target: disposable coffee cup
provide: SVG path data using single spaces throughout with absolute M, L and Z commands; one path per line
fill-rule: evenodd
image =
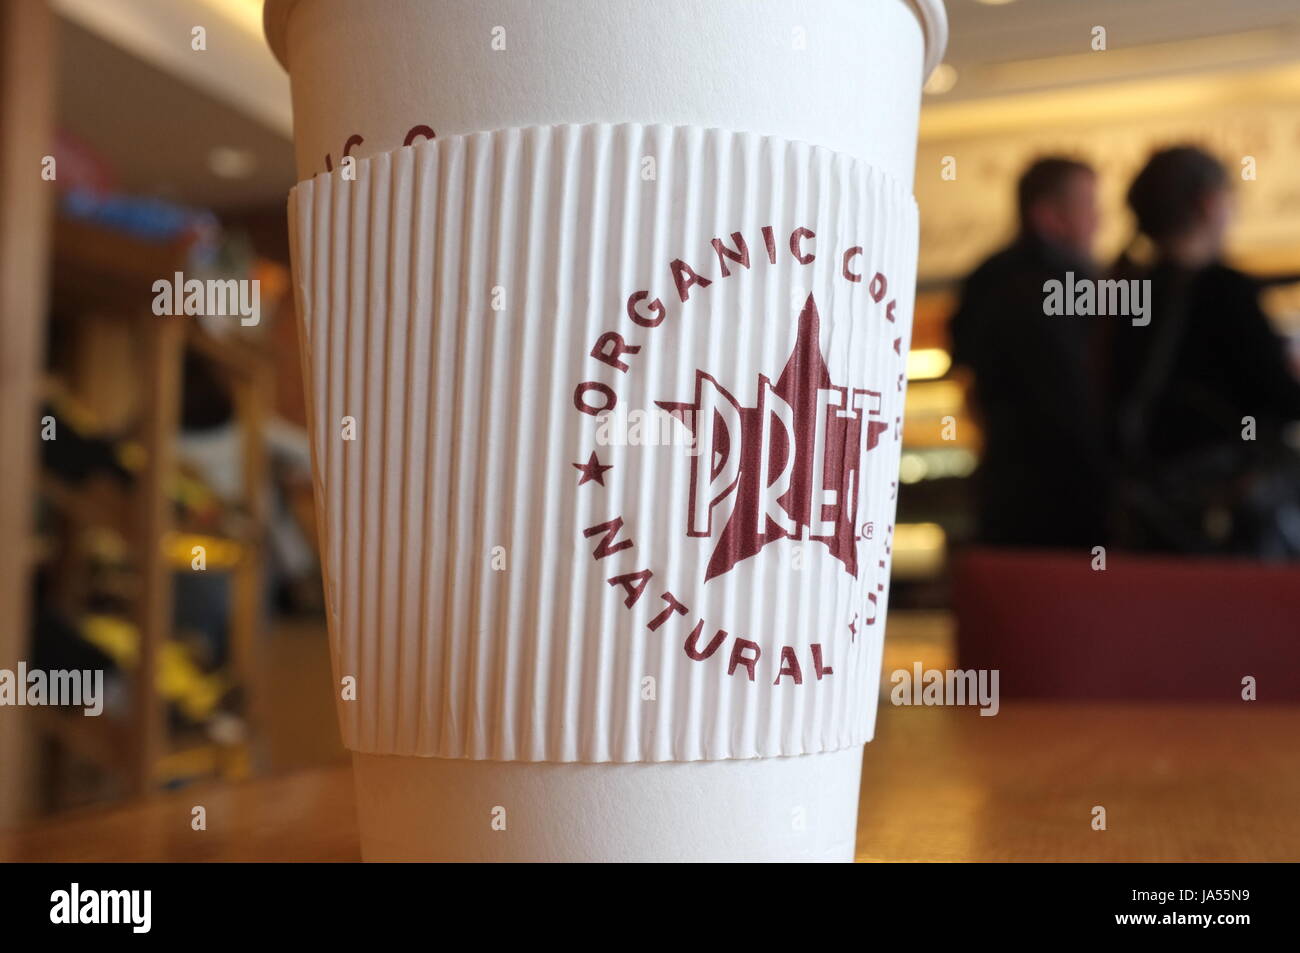
M 875 727 L 917 253 L 917 216 L 911 188 L 920 87 L 947 40 L 939 0 L 748 1 L 455 0 L 269 0 L 264 10 L 269 42 L 291 75 L 299 182 L 290 195 L 289 214 L 339 724 L 354 762 L 363 856 L 370 860 L 852 860 L 863 749 Z

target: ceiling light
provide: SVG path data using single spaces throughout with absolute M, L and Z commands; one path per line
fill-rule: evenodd
M 910 350 L 906 360 L 906 375 L 909 380 L 931 380 L 943 377 L 948 371 L 951 365 L 951 356 L 946 350 L 939 348 L 923 348 Z
M 924 92 L 931 95 L 940 95 L 948 92 L 954 87 L 957 81 L 957 71 L 950 63 L 941 63 L 930 76 L 923 87 Z
M 208 163 L 210 171 L 218 177 L 226 179 L 240 179 L 249 177 L 257 166 L 256 156 L 250 151 L 226 146 L 217 146 L 208 153 Z

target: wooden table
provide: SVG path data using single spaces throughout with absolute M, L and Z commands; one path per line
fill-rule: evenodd
M 858 847 L 859 860 L 1145 860 L 1178 861 L 1297 860 L 1300 854 L 1300 707 L 1244 703 L 1231 705 L 1084 705 L 1005 703 L 997 717 L 979 717 L 973 709 L 883 707 L 876 739 L 866 750 Z M 0 836 L 0 860 L 116 861 L 157 860 L 197 861 L 260 860 L 352 861 L 360 858 L 350 768 L 344 765 L 230 786 L 190 789 L 110 809 L 87 811 Z M 193 805 L 207 808 L 207 831 L 195 832 L 190 826 Z M 1106 808 L 1107 830 L 1092 830 L 1093 807 Z
M 1082 704 L 1005 702 L 997 717 L 979 717 L 973 709 L 882 708 L 876 740 L 866 747 L 857 854 L 859 860 L 1295 861 L 1300 858 L 1300 706 L 1258 704 Z M 1106 831 L 1092 830 L 1094 806 L 1106 808 Z

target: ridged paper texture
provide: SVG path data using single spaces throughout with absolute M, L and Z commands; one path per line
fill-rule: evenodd
M 333 657 L 344 743 L 359 752 L 527 761 L 653 761 L 764 757 L 834 750 L 869 740 L 874 727 L 915 270 L 917 217 L 911 196 L 877 170 L 844 154 L 760 135 L 687 127 L 592 124 L 503 130 L 418 143 L 299 184 L 291 193 L 290 214 Z

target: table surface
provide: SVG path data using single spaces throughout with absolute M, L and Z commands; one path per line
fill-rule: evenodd
M 980 717 L 974 709 L 882 707 L 876 740 L 866 748 L 857 855 L 863 861 L 922 860 L 1295 861 L 1300 853 L 1300 706 L 1255 703 L 1179 705 L 1004 703 L 997 717 Z M 0 834 L 0 861 L 227 861 L 260 860 L 351 861 L 360 859 L 350 766 L 341 765 L 275 778 L 187 789 L 112 808 L 88 810 Z M 207 810 L 207 831 L 191 830 L 191 808 L 199 803 Z M 1106 830 L 1093 830 L 1094 807 L 1106 808 Z

